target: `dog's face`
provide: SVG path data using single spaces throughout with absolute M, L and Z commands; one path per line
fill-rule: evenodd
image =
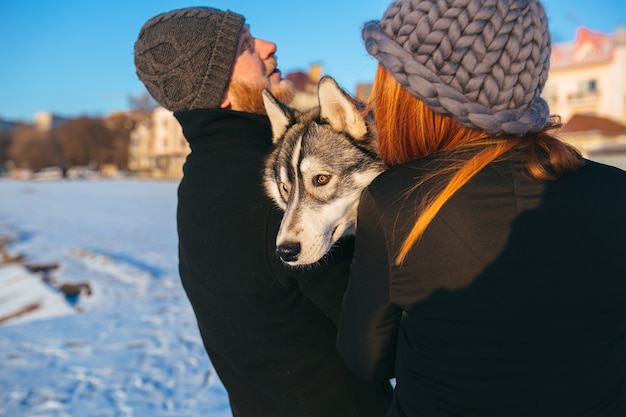
M 279 102 L 268 92 L 264 91 L 265 106 L 272 125 L 273 137 L 275 148 L 266 161 L 264 183 L 267 193 L 285 213 L 276 240 L 276 253 L 286 263 L 292 265 L 307 265 L 316 263 L 327 253 L 338 239 L 355 232 L 358 204 L 361 192 L 384 168 L 377 155 L 377 143 L 372 125 L 363 118 L 357 104 L 329 77 L 323 77 L 319 85 L 319 107 L 301 114 Z

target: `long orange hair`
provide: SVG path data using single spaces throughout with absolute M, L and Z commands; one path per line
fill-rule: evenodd
M 483 168 L 512 149 L 523 145 L 527 150 L 527 169 L 532 176 L 540 180 L 556 179 L 566 171 L 579 169 L 583 163 L 582 155 L 574 148 L 551 135 L 546 131 L 521 137 L 494 137 L 480 131 L 463 127 L 451 117 L 436 113 L 402 87 L 383 66 L 379 65 L 367 110 L 373 110 L 379 138 L 379 150 L 382 161 L 389 167 L 442 151 L 452 151 L 454 155 L 446 166 L 442 166 L 415 185 L 416 188 L 428 179 L 451 178 L 439 192 L 427 196 L 418 209 L 419 215 L 411 231 L 405 240 L 395 260 L 396 265 L 402 264 L 407 254 L 448 199 Z M 554 120 L 551 128 L 558 127 L 558 120 Z

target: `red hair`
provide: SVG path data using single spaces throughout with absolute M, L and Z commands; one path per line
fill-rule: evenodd
M 454 118 L 436 113 L 402 87 L 383 66 L 379 65 L 367 110 L 373 109 L 379 140 L 379 150 L 382 161 L 389 166 L 400 164 L 441 151 L 465 151 L 474 148 L 474 152 L 457 153 L 455 157 L 450 159 L 449 164 L 428 175 L 428 179 L 450 178 L 442 174 L 454 174 L 438 193 L 426 197 L 419 207 L 419 216 L 396 257 L 395 264 L 401 264 L 414 244 L 421 236 L 439 210 L 451 196 L 487 165 L 517 146 L 524 146 L 527 150 L 527 167 L 530 174 L 539 180 L 549 180 L 557 178 L 566 171 L 580 168 L 583 163 L 582 156 L 576 149 L 545 132 L 536 133 L 523 137 L 493 137 L 484 132 L 463 127 Z M 423 179 L 413 187 L 417 187 L 427 179 Z M 458 157 L 463 154 L 471 156 L 463 158 Z

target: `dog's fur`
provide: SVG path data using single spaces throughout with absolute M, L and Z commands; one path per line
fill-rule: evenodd
M 378 145 L 371 116 L 364 117 L 362 106 L 341 89 L 331 77 L 325 76 L 319 82 L 318 91 L 319 107 L 301 113 L 276 100 L 266 89 L 263 93 L 264 102 L 272 127 L 274 150 L 267 158 L 264 176 L 264 185 L 267 193 L 285 213 L 276 240 L 276 253 L 286 263 L 293 266 L 314 264 L 324 257 L 339 238 L 355 233 L 358 204 L 361 192 L 384 168 L 378 156 Z

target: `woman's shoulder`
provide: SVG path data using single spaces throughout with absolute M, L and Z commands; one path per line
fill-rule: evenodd
M 375 195 L 382 193 L 393 193 L 399 191 L 405 191 L 410 188 L 430 174 L 441 164 L 443 155 L 434 154 L 391 167 L 385 170 L 370 183 L 368 190 Z
M 623 170 L 617 167 L 601 163 L 593 160 L 585 159 L 583 167 L 581 170 L 581 172 L 587 175 L 592 175 L 606 177 L 607 179 L 614 178 L 615 181 L 626 181 L 626 171 Z
M 571 184 L 572 186 L 576 185 L 580 189 L 589 189 L 598 192 L 615 190 L 617 189 L 626 190 L 626 171 L 614 166 L 604 164 L 593 160 L 585 159 L 583 165 L 580 169 L 568 173 L 563 176 L 563 182 Z M 625 195 L 626 193 L 620 193 Z

